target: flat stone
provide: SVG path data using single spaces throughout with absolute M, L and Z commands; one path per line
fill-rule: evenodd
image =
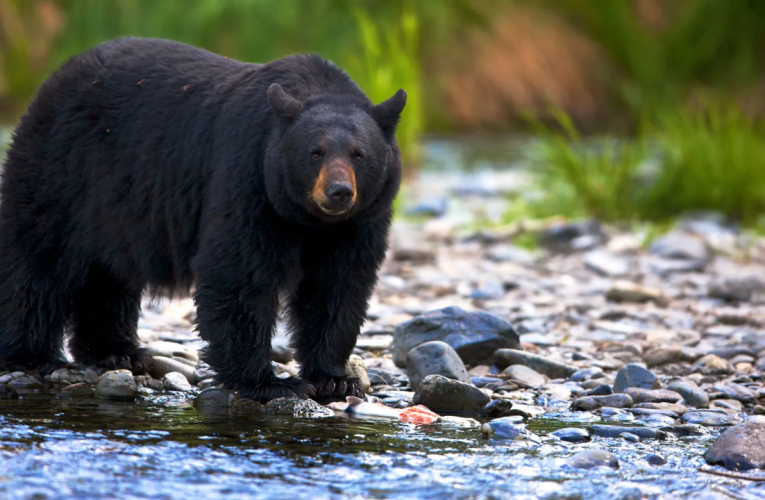
M 167 374 L 173 372 L 178 372 L 183 374 L 191 385 L 196 383 L 196 377 L 195 368 L 177 360 L 161 356 L 153 356 L 154 363 L 150 373 L 153 378 L 162 379 Z
M 623 281 L 620 281 L 613 284 L 606 294 L 606 299 L 610 301 L 619 302 L 630 302 L 637 303 L 654 302 L 662 306 L 668 305 L 669 299 L 658 289 L 643 286 L 635 283 Z
M 664 437 L 664 433 L 656 429 L 648 427 L 634 427 L 594 424 L 589 427 L 589 430 L 592 435 L 611 438 L 619 437 L 623 433 L 630 433 L 635 435 L 642 439 L 651 439 L 662 438 Z
M 628 394 L 611 394 L 613 395 L 597 396 L 590 396 L 577 399 L 572 402 L 571 409 L 577 411 L 592 411 L 603 407 L 624 408 L 629 408 L 633 406 L 633 400 Z
M 440 375 L 450 379 L 466 382 L 470 382 L 470 377 L 461 359 L 457 353 L 449 344 L 439 341 L 432 341 L 421 344 L 409 351 L 406 362 L 407 372 L 411 386 L 417 391 L 423 378 L 429 375 Z
M 73 368 L 60 368 L 44 378 L 49 381 L 56 384 L 68 385 L 83 382 L 94 384 L 98 382 L 99 377 L 95 370 L 88 368 L 81 369 Z
M 585 450 L 568 459 L 566 463 L 572 467 L 582 469 L 589 469 L 603 466 L 613 468 L 618 468 L 619 464 L 618 459 L 612 453 L 602 450 Z
M 38 378 L 32 375 L 26 375 L 12 379 L 6 386 L 11 390 L 15 392 L 25 391 L 32 391 L 39 389 L 43 387 L 43 382 Z
M 662 431 L 673 434 L 679 437 L 696 436 L 706 436 L 710 434 L 710 431 L 706 427 L 696 424 L 682 424 L 678 425 L 674 425 L 660 428 Z
M 675 392 L 681 395 L 684 401 L 683 405 L 695 408 L 707 408 L 709 405 L 709 397 L 707 393 L 693 382 L 687 379 L 673 381 L 666 386 L 666 390 Z
M 646 389 L 652 389 L 658 378 L 652 372 L 641 366 L 636 364 L 628 364 L 618 370 L 613 389 L 615 393 L 622 393 L 628 388 L 634 387 Z
M 169 391 L 173 391 L 188 392 L 192 390 L 192 387 L 184 375 L 178 372 L 171 372 L 162 377 L 162 382 L 165 389 Z
M 611 277 L 616 276 L 622 276 L 628 274 L 630 270 L 629 260 L 604 250 L 593 250 L 582 255 L 583 261 L 587 267 L 602 275 Z
M 503 374 L 508 376 L 508 380 L 514 380 L 519 381 L 531 387 L 538 387 L 543 385 L 548 381 L 544 376 L 527 366 L 521 365 L 512 365 L 503 370 Z
M 467 312 L 458 307 L 448 307 L 443 309 L 428 312 L 396 326 L 392 351 L 396 366 L 405 367 L 406 358 L 410 350 L 423 343 L 433 341 L 441 341 L 450 345 L 464 362 L 472 365 L 485 364 L 497 349 L 507 348 L 520 349 L 520 340 L 517 332 L 509 322 L 486 312 Z
M 137 393 L 137 387 L 132 374 L 129 370 L 115 370 L 104 373 L 100 378 L 96 387 L 95 396 L 102 399 L 134 399 Z
M 676 363 L 682 359 L 683 351 L 682 347 L 678 346 L 673 346 L 669 347 L 660 347 L 649 350 L 643 354 L 643 360 L 648 367 L 659 366 L 665 365 L 671 363 Z
M 4 374 L 5 375 L 0 376 L 0 385 L 6 385 L 15 379 L 26 376 L 26 373 L 22 371 L 13 372 Z
M 720 435 L 705 454 L 705 459 L 709 465 L 721 465 L 730 470 L 748 470 L 765 468 L 765 423 L 747 422 L 732 427 Z
M 665 412 L 670 412 L 676 416 L 681 416 L 687 412 L 688 408 L 685 406 L 680 404 L 664 402 L 645 402 L 643 403 L 639 403 L 634 405 L 631 411 L 640 410 L 653 410 Z
M 757 397 L 755 392 L 745 386 L 731 382 L 726 383 L 715 383 L 713 387 L 717 391 L 721 392 L 730 398 L 745 403 L 752 403 L 756 401 Z
M 548 376 L 552 379 L 563 378 L 567 378 L 574 374 L 578 369 L 576 366 L 565 364 L 525 351 L 514 349 L 499 349 L 494 354 L 494 362 L 498 367 L 503 369 L 512 365 L 521 365 L 526 366 L 534 370 L 540 374 Z
M 682 421 L 686 423 L 691 424 L 715 427 L 716 426 L 730 425 L 728 414 L 709 411 L 687 411 L 682 417 Z
M 145 347 L 152 356 L 162 356 L 168 358 L 178 357 L 186 359 L 195 363 L 199 361 L 199 356 L 196 350 L 191 349 L 185 345 L 174 342 L 162 341 L 149 342 Z
M 335 412 L 329 408 L 309 399 L 301 399 L 290 397 L 292 398 L 279 398 L 269 401 L 263 409 L 265 412 L 280 415 L 288 415 L 301 418 L 318 418 L 331 417 L 335 416 Z
M 668 390 L 653 390 L 634 387 L 629 387 L 624 392 L 632 397 L 633 401 L 637 404 L 642 403 L 659 403 L 663 402 L 670 403 L 675 403 L 682 399 L 682 396 L 676 392 Z
M 346 376 L 356 379 L 358 382 L 358 386 L 363 393 L 369 393 L 371 390 L 371 385 L 364 360 L 359 355 L 352 354 L 347 363 L 345 369 Z
M 557 430 L 549 434 L 554 436 L 563 441 L 575 443 L 585 442 L 590 441 L 591 438 L 589 433 L 583 428 L 571 427 L 573 428 L 565 428 Z
M 421 381 L 419 394 L 421 403 L 432 410 L 437 412 L 441 411 L 464 412 L 478 412 L 492 399 L 481 390 L 469 384 L 447 378 L 440 375 L 429 375 Z

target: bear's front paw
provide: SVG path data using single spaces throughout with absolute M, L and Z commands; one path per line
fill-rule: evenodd
M 141 348 L 138 348 L 126 354 L 117 354 L 101 357 L 85 357 L 74 355 L 80 365 L 91 366 L 100 371 L 107 371 L 119 369 L 126 369 L 131 371 L 135 375 L 145 375 L 149 373 L 153 365 L 153 356 L 145 349 Z
M 345 401 L 346 396 L 353 396 L 363 398 L 364 394 L 361 390 L 358 384 L 358 380 L 354 378 L 340 377 L 331 377 L 314 380 L 311 381 L 316 390 L 316 399 L 319 401 Z
M 247 387 L 239 389 L 237 392 L 243 397 L 264 403 L 274 399 L 289 397 L 303 399 L 307 399 L 315 397 L 315 391 L 313 385 L 303 379 L 294 377 L 281 379 L 275 377 L 268 380 L 258 382 Z

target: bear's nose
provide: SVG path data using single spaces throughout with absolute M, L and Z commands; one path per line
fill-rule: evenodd
M 341 205 L 347 204 L 353 198 L 354 192 L 353 188 L 349 182 L 332 182 L 328 187 L 326 193 L 327 197 L 334 203 Z

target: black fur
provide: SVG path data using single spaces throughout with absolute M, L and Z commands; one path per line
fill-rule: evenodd
M 71 329 L 70 346 L 77 362 L 107 367 L 131 367 L 136 374 L 147 371 L 151 359 L 139 347 L 136 330 L 142 291 L 174 295 L 195 288 L 199 334 L 210 343 L 204 356 L 225 385 L 259 401 L 292 395 L 326 398 L 359 393 L 355 383 L 345 378 L 344 367 L 354 346 L 386 248 L 393 201 L 400 183 L 400 159 L 393 133 L 406 97 L 403 91 L 375 107 L 343 71 L 316 56 L 292 56 L 263 65 L 240 63 L 177 42 L 129 38 L 107 43 L 71 59 L 43 85 L 16 130 L 4 167 L 0 211 L 0 363 L 8 367 L 49 371 L 66 363 L 62 353 L 65 328 Z M 342 215 L 327 215 L 310 194 L 322 166 L 331 160 L 353 165 L 358 200 Z M 271 336 L 282 295 L 287 298 L 294 345 L 302 365 L 302 378 L 280 380 L 273 375 L 269 361 Z

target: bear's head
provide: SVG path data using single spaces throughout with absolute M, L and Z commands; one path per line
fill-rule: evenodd
M 278 193 L 270 193 L 270 198 L 289 196 L 292 206 L 299 205 L 313 217 L 325 222 L 334 222 L 349 219 L 374 203 L 394 178 L 397 185 L 400 174 L 400 156 L 395 140 L 395 129 L 406 102 L 406 93 L 401 89 L 391 98 L 377 105 L 339 95 L 320 95 L 301 101 L 288 94 L 277 82 L 269 87 L 267 92 L 269 104 L 281 122 L 276 149 L 270 153 L 278 158 L 281 165 L 269 174 L 279 186 Z

